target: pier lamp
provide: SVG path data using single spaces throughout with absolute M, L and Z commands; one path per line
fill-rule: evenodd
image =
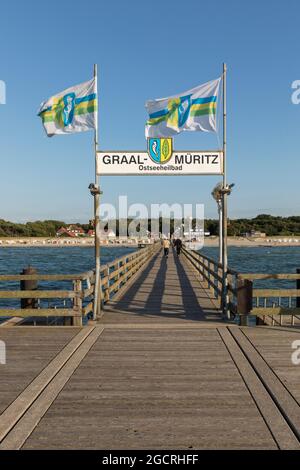
M 103 193 L 102 190 L 101 192 L 99 186 L 93 183 L 91 183 L 88 188 L 89 189 L 92 196 L 99 195 Z
M 223 242 L 222 225 L 222 183 L 218 183 L 214 188 L 211 194 L 213 198 L 214 198 L 217 204 L 219 219 L 219 263 L 222 264 L 223 252 L 222 246 Z
M 92 197 L 94 197 L 94 218 L 95 240 L 95 278 L 94 299 L 94 303 L 93 318 L 95 321 L 98 313 L 99 317 L 101 313 L 101 286 L 100 263 L 100 218 L 99 214 L 100 210 L 100 196 L 102 193 L 98 184 L 91 183 L 88 188 L 90 191 Z

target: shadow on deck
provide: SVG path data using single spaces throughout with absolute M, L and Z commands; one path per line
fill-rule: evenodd
M 153 320 L 166 321 L 170 320 L 175 321 L 221 321 L 221 314 L 214 301 L 209 290 L 202 285 L 196 278 L 192 269 L 183 256 L 179 258 L 171 249 L 168 259 L 164 257 L 161 251 L 152 258 L 146 267 L 133 281 L 131 285 L 118 294 L 105 306 L 104 315 L 99 322 L 103 323 L 152 322 Z

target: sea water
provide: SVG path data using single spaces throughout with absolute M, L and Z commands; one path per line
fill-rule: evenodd
M 73 247 L 0 247 L 0 274 L 18 274 L 26 267 L 30 265 L 37 269 L 39 274 L 68 274 L 81 273 L 92 269 L 94 265 L 94 247 L 75 246 Z M 237 271 L 245 273 L 296 273 L 296 268 L 300 268 L 300 247 L 296 246 L 241 247 L 229 246 L 228 251 L 229 267 Z M 101 263 L 105 264 L 115 259 L 135 251 L 136 247 L 114 247 L 101 247 Z M 296 281 L 278 280 L 256 281 L 254 287 L 295 288 Z M 41 289 L 66 289 L 65 284 L 57 281 L 41 283 Z M 218 259 L 218 247 L 207 247 L 202 249 L 201 253 L 214 259 Z M 2 299 L 0 303 L 0 308 L 8 308 L 19 307 L 19 300 L 10 300 Z M 19 282 L 0 282 L 0 289 L 19 290 Z

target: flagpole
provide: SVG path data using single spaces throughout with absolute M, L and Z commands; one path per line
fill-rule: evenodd
M 100 260 L 100 197 L 99 178 L 97 174 L 97 153 L 99 141 L 98 140 L 98 83 L 97 64 L 94 64 L 94 71 L 95 85 L 97 96 L 97 111 L 95 114 L 95 123 L 94 142 L 95 164 L 95 181 L 94 204 L 94 217 L 95 239 L 95 279 L 94 298 L 93 319 L 95 320 L 100 317 L 101 313 L 101 291 Z
M 228 264 L 227 241 L 227 195 L 228 197 L 227 178 L 226 151 L 227 149 L 227 133 L 226 94 L 226 78 L 227 68 L 225 63 L 223 63 L 223 170 L 222 207 L 222 260 L 223 264 L 222 287 L 222 308 L 224 317 L 228 317 L 227 287 L 228 280 L 227 278 Z

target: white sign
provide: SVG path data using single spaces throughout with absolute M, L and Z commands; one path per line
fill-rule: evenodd
M 172 155 L 167 162 L 161 163 L 157 163 L 151 158 L 147 152 L 143 151 L 119 151 L 97 152 L 97 174 L 100 175 L 219 175 L 223 173 L 223 152 L 219 150 L 215 151 L 173 151 Z

